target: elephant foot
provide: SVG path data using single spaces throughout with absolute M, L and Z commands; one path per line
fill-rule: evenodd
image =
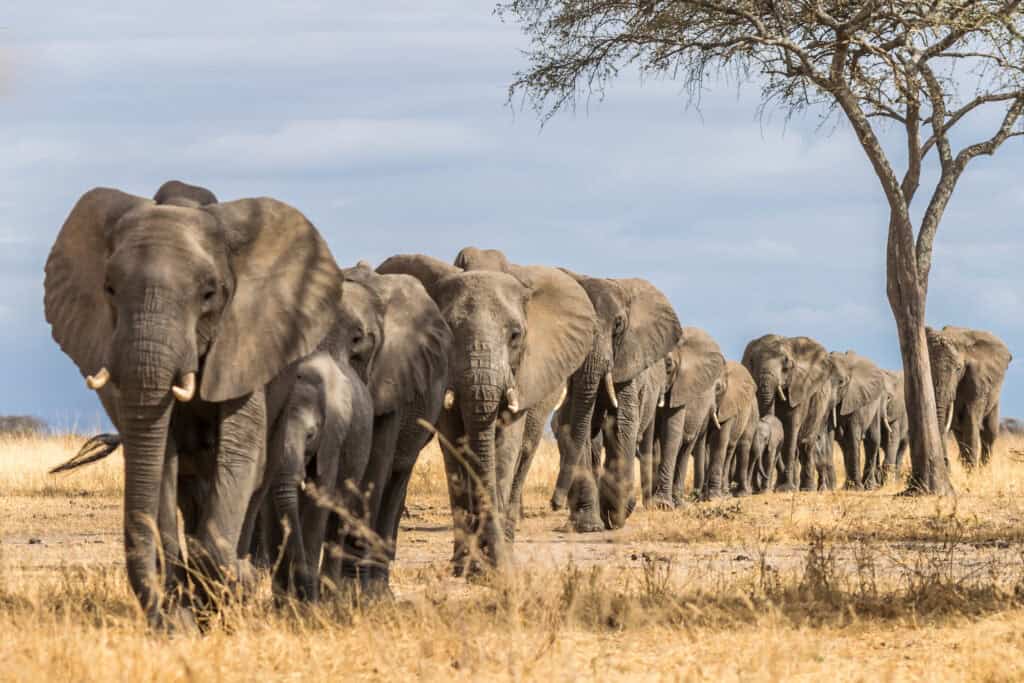
M 863 489 L 867 491 L 875 490 L 880 488 L 881 484 L 874 478 L 866 478 L 862 485 Z
M 864 487 L 861 483 L 848 479 L 844 484 L 843 489 L 849 491 L 858 491 L 863 490 Z
M 576 533 L 595 533 L 605 531 L 605 527 L 602 521 L 591 516 L 583 516 L 572 521 L 572 530 Z
M 748 497 L 752 495 L 752 492 L 748 489 L 739 488 L 734 491 L 732 495 L 737 498 Z
M 657 496 L 657 497 L 652 498 L 649 508 L 653 510 L 667 511 L 675 509 L 676 503 L 669 498 Z
M 177 605 L 151 614 L 146 618 L 151 631 L 169 636 L 186 635 L 198 635 L 201 631 L 200 626 L 192 610 L 181 605 Z
M 719 488 L 715 489 L 710 489 L 703 494 L 700 499 L 703 502 L 708 502 L 721 499 L 726 498 L 728 494 L 724 489 Z
M 788 482 L 784 482 L 776 485 L 775 492 L 780 493 L 786 493 L 795 492 L 798 490 L 796 485 L 792 483 Z
M 550 506 L 553 511 L 558 511 L 565 508 L 567 500 L 567 493 L 556 491 L 550 500 Z

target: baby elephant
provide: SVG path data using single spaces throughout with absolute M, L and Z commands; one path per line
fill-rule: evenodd
M 274 389 L 287 393 L 281 415 L 271 432 L 268 442 L 267 467 L 261 495 L 271 494 L 263 504 L 264 532 L 269 551 L 281 557 L 274 574 L 274 589 L 277 594 L 291 593 L 304 601 L 318 598 L 321 550 L 324 544 L 330 510 L 315 501 L 307 484 L 314 483 L 317 496 L 323 496 L 352 510 L 358 503 L 358 492 L 354 487 L 359 485 L 367 467 L 371 447 L 373 412 L 369 392 L 350 367 L 338 364 L 325 352 L 317 352 L 292 366 Z
M 772 474 L 775 470 L 781 458 L 781 449 L 784 437 L 783 425 L 775 415 L 766 415 L 760 419 L 757 425 L 752 442 L 749 465 L 751 482 L 755 493 L 763 493 L 770 490 Z

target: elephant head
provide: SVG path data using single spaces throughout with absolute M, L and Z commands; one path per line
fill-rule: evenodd
M 967 377 L 980 392 L 998 391 L 1001 385 L 1012 356 L 1004 343 L 996 336 L 988 332 L 953 326 L 947 326 L 939 330 L 926 328 L 938 420 L 941 428 L 948 433 L 953 423 L 958 388 Z
M 431 395 L 431 384 L 448 375 L 448 356 L 453 337 L 437 306 L 418 279 L 409 275 L 376 273 L 365 262 L 344 271 L 343 295 L 337 322 L 326 343 L 332 354 L 348 362 L 370 389 L 376 416 L 395 412 L 400 404 L 416 396 Z
M 175 180 L 164 182 L 153 197 L 154 202 L 159 205 L 171 205 L 191 207 L 196 207 L 217 204 L 218 200 L 215 194 L 207 188 L 190 184 Z
M 829 357 L 833 368 L 834 378 L 834 400 L 831 407 L 833 426 L 838 422 L 838 417 L 844 417 L 864 408 L 881 398 L 885 390 L 885 377 L 881 369 L 868 359 L 852 351 L 842 352 L 832 352 Z
M 891 429 L 893 425 L 906 423 L 906 411 L 903 372 L 883 370 L 886 394 L 883 409 L 883 415 L 886 425 Z
M 695 327 L 684 327 L 679 341 L 665 359 L 667 378 L 667 388 L 665 406 L 673 408 L 682 408 L 695 403 L 713 389 L 716 397 L 716 406 L 727 388 L 726 362 L 718 344 L 706 331 Z
M 464 270 L 486 270 L 502 272 L 509 272 L 511 265 L 504 253 L 494 249 L 481 249 L 470 246 L 461 250 L 455 258 L 454 265 Z
M 829 378 L 832 370 L 827 351 L 819 343 L 807 337 L 786 337 L 770 334 L 751 341 L 745 349 L 741 363 L 749 370 L 757 386 L 758 407 L 762 416 L 772 412 L 777 398 L 789 408 L 795 408 L 805 403 Z
M 313 351 L 326 334 L 332 317 L 321 314 L 340 297 L 341 275 L 328 248 L 314 227 L 295 209 L 272 199 L 248 199 L 199 207 L 163 205 L 115 190 L 101 188 L 86 192 L 69 214 L 52 248 L 45 269 L 45 313 L 54 338 L 100 395 L 122 437 L 125 465 L 125 524 L 129 577 L 145 607 L 156 545 L 150 526 L 157 513 L 170 415 L 176 404 L 199 398 L 205 402 L 221 402 L 246 396 L 261 388 L 285 367 Z

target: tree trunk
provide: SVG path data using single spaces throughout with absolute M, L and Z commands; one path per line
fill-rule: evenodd
M 906 494 L 921 494 L 953 495 L 955 492 L 950 481 L 944 443 L 938 422 L 925 329 L 925 315 L 927 283 L 919 283 L 915 251 L 906 247 L 907 243 L 913 244 L 913 239 L 905 240 L 907 233 L 913 236 L 913 229 L 909 222 L 902 222 L 894 210 L 891 220 L 887 248 L 887 290 L 891 308 L 896 322 L 905 376 L 905 392 L 912 466 L 912 474 Z

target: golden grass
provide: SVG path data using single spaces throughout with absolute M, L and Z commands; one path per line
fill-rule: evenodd
M 0 441 L 0 680 L 270 680 L 353 677 L 372 679 L 516 679 L 905 680 L 1008 680 L 1024 678 L 1024 514 L 1018 500 L 1024 481 L 1021 439 L 1003 439 L 989 469 L 969 475 L 954 464 L 955 500 L 897 498 L 897 483 L 880 492 L 774 495 L 688 506 L 670 513 L 638 511 L 623 531 L 582 538 L 556 532 L 564 517 L 545 510 L 558 459 L 549 443 L 539 452 L 526 494 L 526 516 L 513 572 L 486 583 L 467 583 L 446 575 L 450 539 L 442 463 L 434 446 L 425 453 L 410 486 L 410 509 L 394 579 L 398 601 L 359 609 L 331 602 L 314 607 L 273 608 L 266 580 L 255 598 L 229 607 L 205 636 L 148 634 L 126 586 L 119 548 L 120 456 L 78 474 L 53 478 L 44 471 L 74 453 L 78 439 Z M 82 564 L 52 565 L 40 560 L 71 549 L 48 539 L 63 532 L 75 538 L 92 530 L 106 539 Z M 554 564 L 534 562 L 536 549 L 579 548 Z M 25 536 L 38 530 L 45 544 L 25 546 Z

